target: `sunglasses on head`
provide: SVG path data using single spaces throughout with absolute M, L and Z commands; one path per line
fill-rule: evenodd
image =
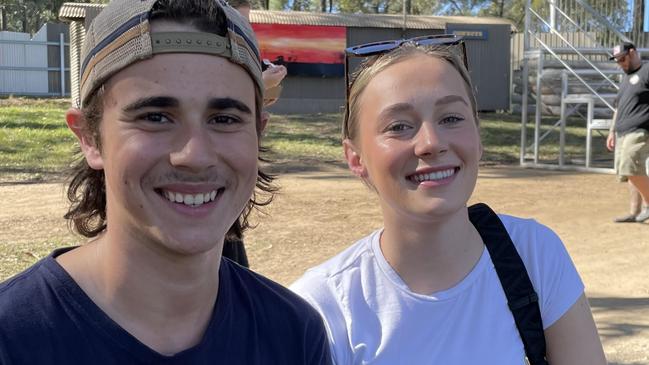
M 355 80 L 350 80 L 349 58 L 354 57 L 369 57 L 384 54 L 400 47 L 406 43 L 413 44 L 416 46 L 452 46 L 459 45 L 459 49 L 464 66 L 468 69 L 468 64 L 465 44 L 462 37 L 454 34 L 443 34 L 439 35 L 432 35 L 416 37 L 408 39 L 394 40 L 375 42 L 349 47 L 345 49 L 345 75 L 346 95 L 345 116 L 344 123 L 346 129 L 349 116 L 349 92 Z

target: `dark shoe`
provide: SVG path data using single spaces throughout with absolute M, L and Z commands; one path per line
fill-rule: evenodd
M 638 222 L 643 222 L 647 220 L 649 220 L 649 208 L 645 208 L 641 213 L 636 216 L 635 221 Z
M 636 217 L 638 217 L 634 214 L 630 214 L 625 216 L 615 218 L 614 221 L 616 223 L 635 223 L 636 221 Z

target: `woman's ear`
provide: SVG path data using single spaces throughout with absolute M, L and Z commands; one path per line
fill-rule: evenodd
M 349 139 L 345 139 L 343 142 L 343 147 L 346 161 L 352 173 L 360 178 L 367 179 L 367 171 L 364 165 L 364 161 L 361 157 L 360 152 L 356 147 L 353 142 Z
M 76 108 L 69 108 L 65 115 L 66 121 L 69 128 L 76 136 L 78 140 L 82 151 L 89 166 L 93 169 L 98 170 L 102 170 L 104 166 L 103 159 L 97 142 L 88 127 L 82 112 Z

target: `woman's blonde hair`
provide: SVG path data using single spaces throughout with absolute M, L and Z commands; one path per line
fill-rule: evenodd
M 444 60 L 450 64 L 457 70 L 464 81 L 470 103 L 475 121 L 478 123 L 477 106 L 475 95 L 468 71 L 461 57 L 456 50 L 461 48 L 457 46 L 418 46 L 409 42 L 407 42 L 387 53 L 371 57 L 365 60 L 351 78 L 351 84 L 347 96 L 348 100 L 343 123 L 343 139 L 355 140 L 356 135 L 358 120 L 360 98 L 364 90 L 372 79 L 379 73 L 388 67 L 411 58 L 417 55 L 427 55 Z

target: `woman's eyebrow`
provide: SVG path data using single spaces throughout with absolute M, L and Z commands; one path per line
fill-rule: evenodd
M 460 102 L 468 106 L 468 103 L 465 98 L 459 95 L 448 95 L 439 99 L 434 103 L 437 105 L 444 104 L 448 104 L 456 102 Z
M 379 118 L 389 115 L 393 113 L 397 113 L 409 111 L 413 109 L 412 105 L 408 103 L 395 103 L 397 104 L 393 104 L 382 110 L 380 114 L 379 113 Z

